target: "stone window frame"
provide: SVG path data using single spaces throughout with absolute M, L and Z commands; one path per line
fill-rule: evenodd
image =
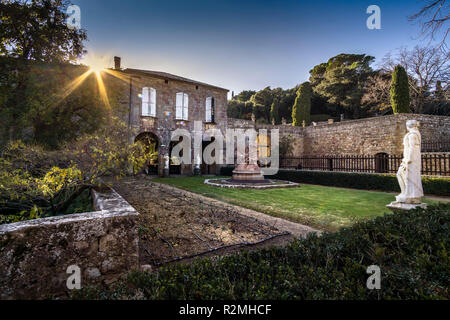
M 155 88 L 149 87 L 143 87 L 142 90 L 142 99 L 141 116 L 146 117 L 156 117 L 156 108 L 157 92 Z M 146 101 L 146 91 L 148 91 L 148 101 Z
M 208 97 L 207 97 L 205 101 L 205 122 L 208 123 L 215 123 L 215 98 L 212 96 Z M 209 101 L 210 99 L 210 104 L 208 103 Z M 209 104 L 209 109 L 208 107 Z
M 175 109 L 176 109 L 175 116 L 176 120 L 183 121 L 188 121 L 189 119 L 189 94 L 188 94 L 184 92 L 179 92 L 176 94 Z M 179 97 L 181 96 L 182 98 Z

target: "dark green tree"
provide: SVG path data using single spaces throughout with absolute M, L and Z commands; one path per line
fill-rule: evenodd
M 274 97 L 274 96 L 270 87 L 266 87 L 266 88 L 258 92 L 251 97 L 250 102 L 252 102 L 254 106 L 254 112 L 256 119 L 266 123 L 270 123 L 270 110 Z
M 256 91 L 249 90 L 245 90 L 243 91 L 234 97 L 234 100 L 245 102 L 249 101 L 253 95 L 257 93 Z
M 280 116 L 279 115 L 279 102 L 277 98 L 275 98 L 272 104 L 270 112 L 271 117 L 271 121 L 275 123 L 276 124 L 280 124 L 281 120 Z
M 8 139 L 22 138 L 23 129 L 29 127 L 28 121 L 29 117 L 28 113 L 31 107 L 39 105 L 39 100 L 30 102 L 30 97 L 36 94 L 35 90 L 39 87 L 38 83 L 33 82 L 36 77 L 31 74 L 31 69 L 37 64 L 42 63 L 49 64 L 73 62 L 84 53 L 84 42 L 87 38 L 85 30 L 71 28 L 66 24 L 67 17 L 66 10 L 69 2 L 60 0 L 18 0 L 14 1 L 0 1 L 0 58 L 6 60 L 0 63 L 0 74 L 6 75 L 7 81 L 1 81 L 0 86 L 8 88 L 7 90 L 0 89 L 2 105 L 0 107 L 0 111 L 3 133 L 8 135 Z M 43 89 L 41 96 L 54 92 L 48 87 Z M 69 113 L 65 117 L 72 117 Z M 51 121 L 51 119 L 44 119 L 44 121 Z
M 312 91 L 310 82 L 304 82 L 300 87 L 297 93 L 297 97 L 294 104 L 293 109 L 293 116 L 292 114 L 293 122 L 293 126 L 302 126 L 304 120 L 308 126 L 310 122 L 311 112 L 311 105 Z
M 313 68 L 310 72 L 310 80 L 314 93 L 326 99 L 327 103 L 335 108 L 334 113 L 337 116 L 341 109 L 350 117 L 357 118 L 363 116 L 361 106 L 361 99 L 364 92 L 364 83 L 368 76 L 372 75 L 373 71 L 370 65 L 374 60 L 374 57 L 368 56 L 364 54 L 341 54 L 330 59 L 327 63 L 323 63 Z
M 0 47 L 0 55 L 17 58 L 23 61 L 29 60 L 47 62 L 54 62 L 73 61 L 80 57 L 84 52 L 84 42 L 87 38 L 85 30 L 81 29 L 70 28 L 67 24 L 67 16 L 66 12 L 69 2 L 62 0 L 18 0 L 14 1 L 0 1 L 1 20 L 0 27 L 1 40 Z
M 410 113 L 410 98 L 409 83 L 408 76 L 404 68 L 400 65 L 395 67 L 392 75 L 392 79 L 390 92 L 391 96 L 391 103 L 394 114 L 401 113 Z

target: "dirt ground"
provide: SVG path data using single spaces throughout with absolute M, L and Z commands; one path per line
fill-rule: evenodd
M 198 257 L 202 257 L 226 254 L 240 250 L 257 248 L 274 245 L 284 245 L 292 240 L 293 236 L 268 224 L 240 214 L 234 209 L 191 196 L 175 189 L 153 183 L 148 177 L 140 177 L 136 178 L 126 178 L 113 184 L 114 189 L 126 199 L 139 213 L 140 259 L 141 265 L 150 265 L 155 268 L 169 263 L 188 262 Z

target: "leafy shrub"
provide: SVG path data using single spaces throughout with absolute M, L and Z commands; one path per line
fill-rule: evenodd
M 137 173 L 154 156 L 140 143 L 129 144 L 129 130 L 126 124 L 114 117 L 107 127 L 101 128 L 94 134 L 85 135 L 57 151 L 46 151 L 42 147 L 25 144 L 19 141 L 13 141 L 9 143 L 0 155 L 0 216 L 7 216 L 0 221 L 18 221 L 58 215 L 68 212 L 69 206 L 77 211 L 85 209 L 86 205 L 76 206 L 76 200 L 83 192 L 101 184 L 101 178 L 107 175 L 118 177 L 131 173 Z
M 278 174 L 275 178 L 285 180 L 302 183 L 339 187 L 359 189 L 384 191 L 391 192 L 400 192 L 400 188 L 397 179 L 395 175 L 374 174 L 352 173 L 333 172 L 313 171 L 287 170 L 280 170 Z M 422 177 L 423 186 L 426 194 L 441 196 L 450 196 L 450 178 L 438 177 Z M 227 173 L 224 169 L 224 174 Z
M 199 260 L 190 265 L 182 264 L 163 268 L 153 274 L 137 272 L 130 274 L 127 280 L 105 290 L 90 288 L 77 293 L 73 298 L 82 299 L 129 299 L 133 298 L 150 299 L 223 299 L 227 300 L 238 299 L 250 300 L 259 299 L 439 299 L 449 299 L 450 262 L 448 258 L 450 218 L 450 205 L 441 205 L 424 210 L 421 209 L 399 214 L 391 214 L 344 229 L 335 234 L 313 235 L 304 240 L 297 240 L 285 248 L 273 248 L 221 257 Z M 381 290 L 368 290 L 366 286 L 368 277 L 367 268 L 372 265 L 380 266 L 382 273 Z

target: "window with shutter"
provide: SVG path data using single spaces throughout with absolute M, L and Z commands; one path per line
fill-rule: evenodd
M 207 123 L 211 123 L 212 121 L 212 98 L 210 97 L 209 96 L 206 100 L 206 121 Z
M 189 99 L 188 94 L 184 94 L 183 105 L 183 120 L 188 120 L 188 113 Z
M 188 120 L 188 114 L 189 98 L 188 94 L 182 93 L 177 93 L 176 98 L 176 119 L 179 120 Z
M 156 90 L 153 88 L 151 88 L 150 91 L 150 116 L 155 117 L 156 117 Z
M 176 98 L 176 119 L 179 120 L 183 120 L 183 97 L 184 97 L 183 93 L 177 93 Z
M 150 110 L 149 111 L 150 103 L 150 88 L 144 87 L 142 90 L 142 116 L 147 116 L 151 115 L 149 114 Z

